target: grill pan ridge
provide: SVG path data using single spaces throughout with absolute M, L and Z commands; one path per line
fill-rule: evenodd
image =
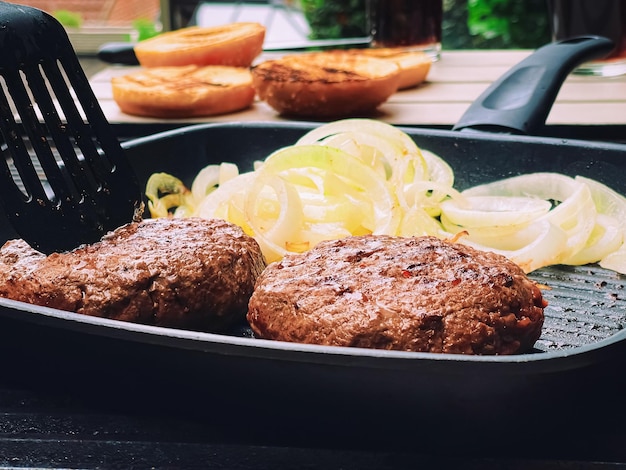
M 545 310 L 545 319 L 541 337 L 535 346 L 536 350 L 543 351 L 570 349 L 604 340 L 622 331 L 626 322 L 626 300 L 624 296 L 624 278 L 612 271 L 606 270 L 596 265 L 571 267 L 560 265 L 543 268 L 532 273 L 529 277 L 543 286 L 542 293 L 549 304 Z

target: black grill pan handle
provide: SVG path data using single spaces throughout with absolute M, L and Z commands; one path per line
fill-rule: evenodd
M 544 125 L 553 104 L 562 85 L 569 73 L 584 62 L 604 57 L 614 48 L 614 44 L 610 39 L 598 36 L 582 36 L 551 43 L 538 49 L 528 57 L 517 64 L 490 86 L 468 109 L 453 128 L 455 130 L 473 130 L 526 135 L 536 135 Z
M 140 65 L 134 50 L 134 43 L 114 42 L 104 44 L 98 49 L 97 54 L 98 59 L 104 62 L 114 64 L 134 66 Z

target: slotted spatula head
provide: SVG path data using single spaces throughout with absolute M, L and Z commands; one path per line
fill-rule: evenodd
M 0 96 L 0 142 L 2 156 L 0 170 L 0 200 L 16 232 L 34 248 L 45 253 L 69 250 L 82 244 L 95 242 L 105 233 L 133 220 L 140 209 L 142 199 L 139 184 L 123 151 L 97 101 L 65 31 L 58 21 L 42 11 L 29 7 L 0 2 L 0 81 L 2 85 Z

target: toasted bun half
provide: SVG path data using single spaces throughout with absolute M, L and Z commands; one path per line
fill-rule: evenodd
M 395 63 L 376 58 L 335 51 L 330 51 L 289 56 L 263 62 L 251 68 L 253 83 L 259 98 L 265 101 L 280 114 L 299 117 L 318 118 L 335 118 L 369 114 L 390 97 L 397 90 L 400 79 L 400 69 Z
M 217 115 L 236 111 L 249 107 L 253 102 L 255 94 L 249 69 L 224 66 L 208 66 L 202 67 L 190 65 L 191 66 L 150 68 L 112 79 L 113 98 L 123 112 L 133 115 L 160 118 L 178 118 Z
M 425 81 L 431 67 L 432 59 L 425 53 L 421 51 L 413 51 L 397 48 L 369 48 L 365 49 L 350 49 L 351 53 L 364 55 L 392 61 L 398 65 L 400 69 L 400 83 L 397 89 L 404 89 L 413 87 Z
M 258 23 L 248 22 L 241 22 L 212 27 L 189 27 L 165 33 L 138 43 L 134 48 L 135 54 L 140 64 L 145 67 L 175 66 L 190 65 L 224 65 L 240 67 L 249 67 L 257 56 L 261 53 L 266 30 L 264 26 Z

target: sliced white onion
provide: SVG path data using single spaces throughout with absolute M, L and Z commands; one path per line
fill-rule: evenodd
M 537 198 L 508 196 L 469 196 L 465 195 L 462 199 L 458 198 L 441 202 L 441 213 L 452 223 L 466 228 L 490 226 L 494 227 L 525 224 L 547 213 L 551 208 L 551 202 Z
M 288 252 L 287 245 L 296 246 L 302 242 L 298 235 L 302 226 L 302 208 L 299 196 L 293 187 L 276 175 L 256 175 L 251 187 L 246 196 L 245 205 L 245 213 L 247 224 L 252 230 L 253 235 L 259 244 L 267 262 L 270 263 L 281 259 Z M 267 188 L 271 188 L 275 194 L 279 209 L 278 216 L 274 219 L 267 218 L 263 212 L 262 206 Z
M 197 204 L 200 204 L 207 195 L 215 189 L 219 182 L 220 166 L 218 165 L 209 165 L 205 167 L 197 174 L 192 183 L 191 190 L 193 197 Z
M 295 145 L 306 145 L 315 144 L 330 136 L 344 132 L 362 132 L 375 134 L 386 137 L 398 143 L 402 146 L 407 154 L 419 154 L 420 150 L 412 138 L 407 134 L 398 128 L 385 122 L 368 119 L 358 118 L 350 118 L 336 121 L 322 125 L 308 132 L 297 141 Z
M 580 176 L 576 176 L 574 180 L 585 184 L 589 187 L 593 201 L 596 206 L 598 213 L 614 217 L 626 230 L 626 197 L 609 187 L 595 180 Z
M 626 274 L 626 247 L 623 243 L 626 238 L 626 197 L 607 186 L 595 180 L 576 175 L 576 180 L 585 184 L 590 188 L 591 194 L 598 213 L 596 227 L 581 254 L 576 255 L 573 260 L 568 260 L 568 264 L 586 264 L 582 261 L 593 262 L 598 262 L 602 267 Z M 622 243 L 616 247 L 618 238 L 622 238 Z M 615 233 L 615 229 L 619 230 L 619 234 Z
M 617 250 L 609 254 L 600 260 L 599 264 L 602 268 L 613 270 L 622 274 L 626 274 L 626 242 Z
M 397 235 L 402 236 L 435 236 L 441 238 L 450 238 L 450 234 L 445 232 L 438 221 L 422 208 L 416 206 L 408 208 L 404 211 L 401 223 Z
M 295 168 L 310 168 L 323 170 L 336 178 L 340 178 L 359 192 L 361 197 L 366 198 L 372 202 L 372 219 L 369 225 L 373 233 L 377 234 L 381 233 L 388 234 L 395 233 L 399 225 L 401 216 L 397 200 L 391 188 L 383 177 L 361 161 L 347 153 L 335 148 L 317 145 L 302 145 L 283 148 L 272 154 L 267 158 L 259 173 L 269 173 L 277 175 Z
M 340 149 L 361 160 L 366 164 L 374 169 L 386 179 L 391 178 L 393 170 L 393 162 L 402 156 L 402 149 L 388 140 L 375 134 L 370 134 L 362 132 L 343 132 L 328 137 L 321 140 L 318 144 Z
M 503 179 L 488 183 L 474 186 L 463 191 L 462 194 L 466 196 L 506 196 L 531 197 L 548 200 L 562 201 L 568 197 L 578 185 L 574 179 L 566 175 L 548 172 L 541 172 L 525 174 Z
M 564 260 L 562 263 L 569 265 L 583 265 L 598 262 L 620 248 L 624 240 L 623 230 L 619 221 L 613 217 L 603 214 L 597 214 L 595 226 L 590 235 L 585 246 L 571 257 Z
M 538 198 L 559 203 L 556 207 L 543 216 L 554 225 L 562 229 L 567 235 L 567 239 L 560 256 L 556 262 L 562 262 L 572 256 L 584 247 L 595 225 L 596 211 L 588 186 L 568 176 L 555 173 L 533 173 L 500 180 L 492 183 L 476 186 L 462 192 L 463 196 L 505 196 Z
M 395 191 L 401 206 L 405 210 L 409 210 L 416 207 L 424 210 L 432 217 L 438 217 L 441 213 L 441 203 L 443 199 L 449 197 L 454 200 L 464 200 L 464 196 L 456 190 L 450 186 L 433 181 L 418 181 L 405 186 L 403 189 Z
M 196 215 L 209 219 L 216 217 L 229 219 L 228 214 L 229 206 L 238 206 L 243 214 L 243 204 L 246 193 L 251 186 L 256 176 L 254 172 L 242 173 L 236 177 L 231 179 L 220 185 L 218 190 L 214 191 L 206 196 L 202 201 L 196 211 Z
M 561 263 L 568 259 L 581 250 L 586 244 L 596 223 L 596 219 L 597 215 L 590 191 L 587 185 L 578 182 L 579 186 L 555 208 L 543 217 L 562 229 L 567 234 L 567 239 L 562 254 L 554 263 Z
M 454 174 L 452 169 L 448 163 L 438 155 L 428 150 L 421 149 L 421 152 L 426 164 L 428 172 L 428 178 L 429 180 L 445 186 L 452 187 L 454 183 Z
M 464 232 L 469 240 L 482 245 L 496 247 L 501 247 L 501 249 L 514 249 L 510 247 L 514 246 L 519 249 L 519 242 L 515 239 L 515 235 L 519 232 L 528 227 L 530 223 L 495 226 L 473 227 L 470 228 L 454 224 L 447 218 L 445 214 L 441 214 L 440 221 L 443 229 L 449 233 L 454 234 Z
M 208 194 L 215 190 L 216 187 L 223 184 L 227 181 L 234 178 L 239 174 L 239 170 L 236 164 L 224 162 L 218 165 L 209 165 L 204 168 L 197 174 L 192 183 L 191 190 L 195 203 L 199 205 Z
M 520 230 L 500 244 L 487 246 L 474 242 L 469 238 L 459 237 L 459 242 L 468 244 L 476 248 L 501 254 L 516 263 L 527 273 L 549 265 L 556 264 L 558 259 L 562 252 L 563 246 L 567 241 L 567 234 L 559 227 L 544 218 Z

